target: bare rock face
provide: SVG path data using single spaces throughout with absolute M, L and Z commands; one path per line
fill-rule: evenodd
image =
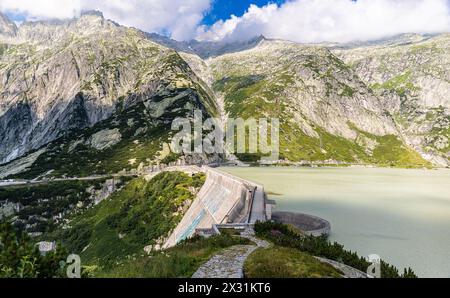
M 39 157 L 41 155 L 45 152 L 44 148 L 37 151 L 33 152 L 22 158 L 15 160 L 8 164 L 0 166 L 0 179 L 20 173 L 29 169 L 33 164 Z
M 6 162 L 55 139 L 65 132 L 91 125 L 109 116 L 113 112 L 115 100 L 131 86 L 113 86 L 115 78 L 102 78 L 102 72 L 111 59 L 118 58 L 123 49 L 115 49 L 114 44 L 129 37 L 125 29 L 118 28 L 99 17 L 88 16 L 66 23 L 31 23 L 22 25 L 17 32 L 16 40 L 25 43 L 10 45 L 0 60 L 0 124 L 0 133 L 7 141 L 0 144 L 0 162 Z M 122 69 L 117 69 L 117 75 L 127 79 L 127 69 L 125 65 Z M 108 40 L 108 35 L 117 33 L 117 40 Z M 104 47 L 97 46 L 104 40 Z M 92 83 L 96 79 L 98 84 Z M 103 21 L 105 26 L 101 27 Z
M 450 49 L 450 34 L 444 34 L 435 36 L 400 36 L 399 41 L 409 37 L 407 41 L 394 43 L 360 46 L 346 49 L 334 50 L 335 54 L 346 62 L 373 91 L 380 98 L 385 102 L 390 112 L 394 117 L 407 143 L 422 154 L 427 160 L 441 166 L 446 166 L 450 165 L 448 158 L 450 148 L 448 141 L 450 134 L 450 58 L 448 54 Z
M 112 130 L 103 130 L 93 135 L 92 136 L 89 141 L 89 145 L 98 150 L 104 150 L 113 146 L 118 143 L 121 139 L 121 135 L 118 129 L 114 129 Z
M 90 127 L 112 115 L 118 105 L 123 108 L 155 96 L 171 86 L 178 88 L 189 88 L 199 81 L 186 65 L 176 65 L 173 61 L 182 61 L 175 51 L 151 42 L 139 31 L 119 26 L 113 22 L 105 19 L 99 13 L 88 13 L 77 19 L 65 21 L 35 22 L 22 24 L 15 32 L 16 38 L 3 41 L 8 43 L 4 53 L 0 57 L 0 136 L 2 140 L 0 144 L 0 164 L 10 161 L 42 146 L 70 132 Z
M 207 59 L 213 57 L 217 57 L 229 53 L 240 52 L 248 49 L 252 49 L 265 40 L 267 39 L 262 35 L 243 41 L 228 42 L 224 41 L 202 41 L 192 40 L 179 42 L 155 33 L 147 34 L 150 39 L 160 44 L 174 49 L 180 52 L 193 54 L 203 59 Z

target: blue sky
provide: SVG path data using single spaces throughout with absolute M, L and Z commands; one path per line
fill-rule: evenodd
M 16 22 L 22 22 L 26 20 L 26 18 L 24 14 L 18 13 L 7 12 L 6 14 L 8 17 L 10 19 Z
M 249 8 L 250 4 L 254 4 L 261 7 L 270 3 L 282 4 L 287 0 L 214 0 L 211 11 L 207 14 L 201 24 L 211 25 L 220 20 L 224 20 L 229 19 L 231 15 L 242 16 Z

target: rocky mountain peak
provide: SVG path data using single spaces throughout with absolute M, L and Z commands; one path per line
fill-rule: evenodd
M 17 29 L 17 39 L 21 42 L 31 42 L 46 45 L 50 45 L 63 40 L 71 36 L 86 36 L 92 34 L 101 34 L 105 32 L 110 32 L 120 26 L 112 21 L 105 19 L 100 11 L 85 11 L 77 18 L 62 20 L 45 20 L 34 22 L 25 22 Z
M 75 19 L 69 23 L 69 27 L 72 27 L 72 29 L 75 29 L 84 34 L 94 32 L 99 32 L 107 30 L 108 31 L 114 28 L 120 27 L 120 25 L 113 21 L 104 18 L 103 13 L 95 10 L 86 11 L 81 14 L 79 18 Z
M 0 35 L 12 36 L 16 35 L 17 31 L 17 27 L 14 22 L 13 22 L 5 15 L 0 12 Z
M 98 17 L 104 19 L 104 16 L 102 12 L 97 10 L 86 10 L 88 11 L 83 11 L 81 14 L 81 16 L 85 16 Z
M 262 35 L 245 40 L 237 41 L 200 41 L 196 40 L 184 41 L 177 41 L 155 33 L 146 33 L 147 37 L 153 41 L 164 46 L 177 50 L 177 51 L 197 55 L 203 59 L 220 56 L 229 53 L 233 53 L 243 51 L 257 47 L 266 41 L 268 41 L 268 39 Z

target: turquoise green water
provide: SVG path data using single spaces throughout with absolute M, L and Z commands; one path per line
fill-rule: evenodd
M 420 277 L 450 277 L 450 170 L 413 170 L 357 168 L 324 168 L 314 169 L 292 168 L 221 168 L 230 173 L 263 184 L 267 192 L 276 193 L 268 196 L 277 201 L 277 211 L 293 211 L 312 214 L 330 220 L 332 227 L 331 240 L 340 242 L 347 248 L 355 251 L 364 256 L 377 254 L 387 261 L 400 268 L 411 266 Z

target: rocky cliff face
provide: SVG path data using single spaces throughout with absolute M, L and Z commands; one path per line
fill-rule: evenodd
M 203 59 L 220 56 L 229 53 L 235 53 L 254 48 L 255 47 L 265 40 L 265 36 L 259 36 L 245 41 L 227 42 L 219 41 L 215 42 L 205 41 L 199 41 L 195 40 L 179 42 L 163 36 L 153 33 L 151 34 L 147 34 L 148 38 L 160 44 L 174 49 L 180 52 L 191 54 L 195 54 Z
M 15 39 L 2 39 L 7 44 L 0 58 L 0 147 L 0 163 L 8 162 L 72 132 L 91 127 L 115 114 L 120 106 L 123 110 L 142 102 L 147 102 L 159 97 L 177 96 L 191 90 L 198 99 L 195 105 L 210 112 L 215 110 L 214 104 L 200 85 L 200 81 L 175 51 L 151 42 L 139 31 L 119 26 L 97 14 L 90 13 L 69 21 L 26 23 L 17 30 Z
M 422 154 L 427 159 L 436 164 L 444 166 L 449 165 L 450 147 L 450 66 L 450 35 L 445 34 L 436 36 L 427 36 L 407 35 L 400 38 L 403 42 L 366 46 L 334 51 L 336 55 L 343 59 L 357 74 L 378 97 L 390 103 L 392 107 L 389 111 L 394 117 L 402 135 L 405 139 L 406 143 Z

